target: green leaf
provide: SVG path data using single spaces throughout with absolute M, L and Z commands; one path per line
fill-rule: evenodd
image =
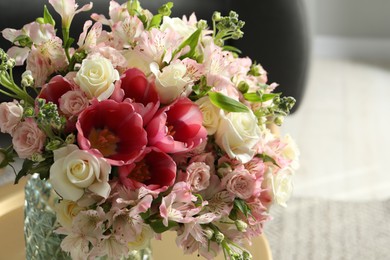
M 177 53 L 181 51 L 185 46 L 189 46 L 190 47 L 190 51 L 186 54 L 181 56 L 180 59 L 183 59 L 187 57 L 192 58 L 194 58 L 197 45 L 198 45 L 199 40 L 202 30 L 200 29 L 198 29 L 193 33 L 183 42 L 180 45 L 174 52 L 172 56 L 174 57 Z
M 164 15 L 158 14 L 157 14 L 153 16 L 150 22 L 148 29 L 150 29 L 154 27 L 158 27 L 160 24 L 162 20 L 163 16 Z
M 279 93 L 275 93 L 265 94 L 260 95 L 259 93 L 255 93 L 251 92 L 253 93 L 245 93 L 244 96 L 245 99 L 251 102 L 265 102 L 274 99 L 275 97 L 280 95 Z
M 158 219 L 158 220 L 153 221 L 149 223 L 149 224 L 153 230 L 157 233 L 162 233 L 174 227 L 178 226 L 178 223 L 174 221 L 169 220 L 168 222 L 168 226 L 165 226 L 162 219 Z
M 45 23 L 50 24 L 54 26 L 55 26 L 55 21 L 47 8 L 46 4 L 44 7 L 44 16 L 43 18 Z
M 245 201 L 241 199 L 236 198 L 234 201 L 234 207 L 238 209 L 240 211 L 247 217 L 248 217 L 248 216 L 251 212 L 250 208 L 249 207 Z
M 28 173 L 33 165 L 34 163 L 35 162 L 26 159 L 23 163 L 22 168 L 18 173 L 15 179 L 14 184 L 18 184 L 19 180 L 23 177 L 28 175 Z
M 48 179 L 49 177 L 49 172 L 50 168 L 53 163 L 53 158 L 49 158 L 44 161 L 40 162 L 36 162 L 29 160 L 28 159 L 24 160 L 22 168 L 17 175 L 14 183 L 17 184 L 22 177 L 36 173 L 38 173 L 39 174 L 41 179 Z
M 249 108 L 240 102 L 226 96 L 220 93 L 216 92 L 209 92 L 208 95 L 210 99 L 211 102 L 216 106 L 226 111 L 231 112 L 249 112 Z
M 229 51 L 240 54 L 243 52 L 241 50 L 233 46 L 227 45 L 225 45 L 221 48 L 225 51 Z
M 270 162 L 274 164 L 275 165 L 280 168 L 280 167 L 275 160 L 276 159 L 274 159 L 270 156 L 266 154 L 260 154 L 256 155 L 256 157 L 260 158 L 264 161 L 262 162 Z

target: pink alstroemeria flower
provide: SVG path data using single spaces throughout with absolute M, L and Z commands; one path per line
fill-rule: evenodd
M 78 6 L 79 5 L 75 3 L 75 0 L 49 0 L 49 2 L 53 7 L 57 13 L 59 13 L 62 19 L 62 22 L 63 28 L 69 28 L 75 14 L 85 11 L 88 11 L 92 9 L 93 5 L 92 1 L 90 3 L 85 5 L 79 9 L 77 10 Z
M 119 169 L 119 178 L 121 183 L 128 188 L 133 190 L 145 186 L 150 190 L 156 190 L 163 191 L 167 188 L 173 185 L 176 177 L 176 165 L 172 158 L 165 153 L 158 151 L 152 150 L 150 149 L 144 156 L 141 160 L 131 164 L 122 166 Z
M 201 144 L 207 135 L 207 130 L 203 127 L 202 122 L 203 121 L 202 114 L 198 106 L 189 99 L 187 98 L 181 98 L 172 104 L 159 110 L 154 118 L 149 123 L 146 128 L 148 135 L 148 145 L 157 148 L 166 153 L 174 153 L 187 151 Z
M 118 166 L 133 163 L 143 152 L 147 143 L 147 136 L 146 132 L 143 128 L 143 121 L 141 116 L 135 112 L 134 108 L 130 103 L 126 102 L 119 103 L 112 100 L 105 100 L 98 103 L 95 99 L 91 106 L 84 110 L 80 115 L 76 124 L 78 132 L 77 140 L 81 149 L 88 150 L 96 156 L 104 157 L 112 165 Z

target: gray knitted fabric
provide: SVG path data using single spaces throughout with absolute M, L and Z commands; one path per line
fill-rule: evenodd
M 289 202 L 287 209 L 275 205 L 270 212 L 275 218 L 265 225 L 265 233 L 270 245 L 274 260 L 390 260 L 390 200 L 384 201 L 351 202 L 333 201 L 317 199 L 293 198 Z

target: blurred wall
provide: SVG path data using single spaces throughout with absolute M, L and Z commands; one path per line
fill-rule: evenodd
M 376 60 L 390 61 L 390 0 L 303 0 L 306 5 L 308 23 L 312 33 L 313 48 L 314 56 L 319 56 L 343 58 L 352 58 Z
M 309 20 L 312 31 L 315 35 L 325 35 L 337 37 L 375 38 L 390 38 L 390 0 L 304 0 L 307 10 Z
M 346 37 L 373 38 L 390 38 L 390 0 L 308 0 L 305 1 L 313 2 L 311 7 L 314 11 L 316 15 L 315 20 L 315 33 L 321 35 L 329 35 Z

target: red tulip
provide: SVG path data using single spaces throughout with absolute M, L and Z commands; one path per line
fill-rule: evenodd
M 127 187 L 131 189 L 136 189 L 145 186 L 151 190 L 155 190 L 163 191 L 168 187 L 173 185 L 176 177 L 176 165 L 172 158 L 165 153 L 150 149 L 149 150 L 142 159 L 132 164 L 126 165 L 119 167 L 119 178 L 121 183 Z
M 88 150 L 97 156 L 106 158 L 109 163 L 117 166 L 132 163 L 143 153 L 147 143 L 147 136 L 146 132 L 143 128 L 143 121 L 141 116 L 135 112 L 134 107 L 129 103 L 125 102 L 119 103 L 112 100 L 106 100 L 99 102 L 95 100 L 92 105 L 83 111 L 80 115 L 76 124 L 78 132 L 77 140 L 81 149 Z
M 148 135 L 148 145 L 157 148 L 166 153 L 174 153 L 187 151 L 199 145 L 207 137 L 207 132 L 202 123 L 203 119 L 202 114 L 197 105 L 187 98 L 181 98 L 172 104 L 159 110 L 156 115 L 149 123 L 146 128 Z

